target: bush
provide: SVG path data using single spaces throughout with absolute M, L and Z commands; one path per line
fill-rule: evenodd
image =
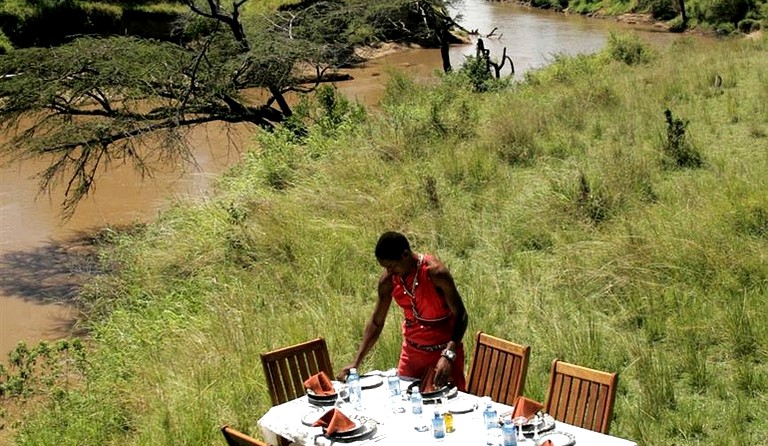
M 637 35 L 631 34 L 619 34 L 611 32 L 605 51 L 605 53 L 613 60 L 623 62 L 628 65 L 633 65 L 650 62 L 651 58 L 651 54 L 649 49 L 645 43 L 641 41 Z
M 459 70 L 459 74 L 467 77 L 472 85 L 474 91 L 479 92 L 486 91 L 487 87 L 486 84 L 494 78 L 484 59 L 480 57 L 472 56 L 466 56 L 465 61 Z
M 692 145 L 687 136 L 686 131 L 688 121 L 673 117 L 672 112 L 668 109 L 664 111 L 667 124 L 666 138 L 663 145 L 663 152 L 665 156 L 664 164 L 668 167 L 675 168 L 697 168 L 703 166 L 703 159 L 697 149 Z
M 14 49 L 12 44 L 5 34 L 1 31 L 0 32 L 0 55 L 7 54 Z
M 724 24 L 730 24 L 734 26 L 742 20 L 746 18 L 748 13 L 755 8 L 754 0 L 711 0 L 708 6 L 704 8 L 706 12 L 705 17 L 708 22 L 718 24 L 717 29 L 720 33 L 720 29 L 729 30 L 728 34 L 734 31 L 735 27 L 732 29 L 725 28 Z
M 654 19 L 666 21 L 667 20 L 671 20 L 679 14 L 677 5 L 675 0 L 649 0 L 640 4 L 640 8 L 649 12 Z
M 752 19 L 744 19 L 738 23 L 737 27 L 739 31 L 746 34 L 758 31 L 762 28 L 760 21 Z

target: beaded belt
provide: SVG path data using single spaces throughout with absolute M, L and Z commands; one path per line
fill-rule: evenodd
M 425 345 L 416 343 L 410 340 L 406 339 L 406 343 L 415 348 L 424 351 L 428 352 L 441 351 L 448 347 L 448 343 L 439 344 L 435 345 Z

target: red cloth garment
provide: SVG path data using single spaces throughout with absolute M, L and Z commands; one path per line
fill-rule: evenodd
M 432 346 L 448 343 L 451 339 L 455 322 L 455 318 L 452 314 L 445 300 L 437 291 L 429 276 L 428 269 L 428 261 L 432 257 L 426 254 L 420 262 L 416 271 L 408 276 L 403 281 L 398 275 L 393 275 L 393 287 L 392 296 L 394 300 L 402 309 L 404 313 L 404 320 L 402 328 L 402 335 L 408 340 L 417 345 Z M 409 291 L 413 291 L 414 299 L 409 295 Z M 414 289 L 414 280 L 417 280 L 417 285 Z M 414 313 L 414 302 L 416 311 Z
M 524 417 L 529 420 L 532 417 L 539 411 L 543 408 L 542 404 L 534 400 L 527 398 L 523 396 L 519 396 L 515 401 L 514 406 L 514 411 L 512 415 L 513 419 L 520 416 Z
M 316 374 L 309 377 L 304 383 L 305 388 L 311 390 L 315 395 L 322 396 L 331 395 L 336 393 L 336 392 L 330 380 L 326 374 L 322 370 Z
M 404 338 L 397 372 L 402 376 L 417 378 L 424 376 L 428 368 L 434 366 L 440 358 L 442 351 L 452 337 L 456 318 L 451 312 L 444 297 L 440 295 L 429 277 L 428 266 L 429 255 L 425 255 L 418 264 L 417 270 L 403 280 L 394 274 L 392 298 L 400 306 L 404 314 L 402 333 Z M 456 357 L 453 363 L 451 381 L 461 391 L 467 390 L 464 374 L 464 353 L 463 346 L 460 342 L 456 347 Z M 414 280 L 418 281 L 414 287 Z M 411 291 L 414 297 L 410 296 Z
M 437 362 L 441 356 L 441 351 L 428 352 L 414 348 L 404 340 L 401 349 L 401 354 L 398 365 L 398 374 L 405 377 L 418 378 L 424 376 L 429 368 L 434 369 Z M 463 372 L 465 357 L 463 344 L 459 344 L 456 350 L 456 357 L 453 363 L 450 381 L 461 391 L 466 391 L 466 380 Z
M 331 435 L 337 432 L 345 432 L 355 427 L 355 423 L 340 411 L 334 408 L 329 410 L 314 423 L 313 424 L 314 427 L 323 426 L 325 435 Z

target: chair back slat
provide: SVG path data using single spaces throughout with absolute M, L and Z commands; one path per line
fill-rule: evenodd
M 224 437 L 226 441 L 229 446 L 268 446 L 268 444 L 253 438 L 235 429 L 228 426 L 223 426 L 221 430 Z
M 268 388 L 273 405 L 281 404 L 304 395 L 305 391 L 303 383 L 309 377 L 323 370 L 332 379 L 333 371 L 331 364 L 326 342 L 322 337 L 313 340 L 261 354 L 261 359 Z
M 545 411 L 558 420 L 584 428 L 603 433 L 608 433 L 612 416 L 618 378 L 616 373 L 610 373 L 560 361 L 554 360 L 552 366 L 545 404 Z
M 523 393 L 530 355 L 530 346 L 523 346 L 479 331 L 476 336 L 472 360 L 467 386 L 468 393 L 480 396 L 490 396 L 494 401 L 505 404 L 512 404 L 517 397 Z

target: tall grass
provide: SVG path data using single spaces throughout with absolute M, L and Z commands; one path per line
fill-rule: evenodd
M 611 47 L 602 55 L 561 58 L 506 90 L 476 95 L 466 82 L 449 77 L 431 87 L 394 75 L 381 111 L 366 116 L 351 108 L 300 139 L 281 133 L 263 136 L 242 163 L 221 179 L 214 195 L 200 203 L 175 205 L 151 224 L 128 234 L 109 232 L 112 244 L 102 255 L 116 273 L 93 280 L 82 300 L 91 313 L 88 364 L 77 385 L 58 393 L 18 427 L 16 440 L 19 445 L 68 444 L 185 445 L 224 444 L 216 428 L 226 422 L 259 436 L 256 421 L 270 407 L 258 353 L 319 336 L 327 338 L 336 369 L 350 361 L 373 305 L 379 269 L 371 252 L 379 232 L 391 229 L 407 232 L 416 250 L 437 253 L 452 269 L 471 318 L 465 347 L 471 352 L 473 332 L 480 330 L 533 346 L 526 394 L 543 401 L 551 360 L 556 358 L 619 373 L 619 390 L 611 433 L 645 445 L 768 444 L 768 315 L 764 310 L 768 295 L 768 148 L 766 40 L 709 42 L 689 39 L 651 56 L 632 40 L 614 39 Z M 695 168 L 671 169 L 665 159 L 666 108 L 687 121 L 684 134 L 707 162 Z M 401 312 L 394 307 L 379 342 L 362 369 L 393 367 L 399 351 Z M 627 61 L 626 54 L 644 54 L 644 59 Z

